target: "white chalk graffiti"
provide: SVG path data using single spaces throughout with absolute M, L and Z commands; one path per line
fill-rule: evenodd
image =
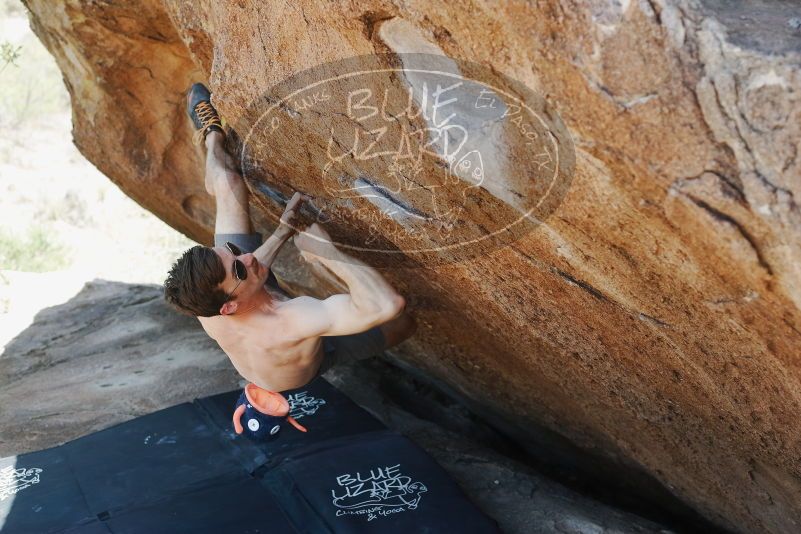
M 0 469 L 0 501 L 1 501 L 32 485 L 40 482 L 40 474 L 43 470 L 39 468 L 19 468 L 15 469 L 10 466 Z
M 320 407 L 326 403 L 325 399 L 312 397 L 305 390 L 288 396 L 287 399 L 290 406 L 290 416 L 297 420 L 305 416 L 310 416 L 315 414 Z
M 548 102 L 521 83 L 483 65 L 453 60 L 444 54 L 415 52 L 365 56 L 323 63 L 281 83 L 254 101 L 243 116 L 248 118 L 242 134 L 241 172 L 254 174 L 250 182 L 273 202 L 277 200 L 258 185 L 277 181 L 277 173 L 318 173 L 314 209 L 307 210 L 319 223 L 336 225 L 337 234 L 346 238 L 333 244 L 349 250 L 382 253 L 393 259 L 424 253 L 424 260 L 449 263 L 513 243 L 548 217 L 564 198 L 575 167 L 575 154 L 568 130 Z M 405 27 L 403 40 L 416 30 Z
M 379 467 L 370 470 L 368 475 L 359 472 L 353 474 L 345 474 L 335 477 L 340 489 L 331 491 L 333 504 L 337 507 L 336 513 L 337 517 L 348 515 L 366 515 L 368 522 L 380 516 L 384 516 L 417 508 L 424 492 L 428 491 L 427 487 L 420 481 L 412 481 L 411 477 L 402 474 L 400 470 L 400 463 L 393 466 Z
M 424 230 L 417 223 L 426 223 L 430 229 L 438 230 L 441 239 L 450 236 L 458 222 L 467 217 L 466 206 L 481 194 L 476 190 L 483 187 L 487 160 L 495 163 L 495 156 L 483 154 L 480 148 L 487 133 L 485 125 L 476 125 L 476 118 L 463 116 L 471 107 L 469 100 L 476 91 L 476 84 L 457 82 L 443 87 L 438 82 L 432 90 L 424 80 L 420 86 L 408 88 L 408 103 L 404 109 L 387 110 L 387 89 L 381 102 L 370 88 L 360 88 L 348 92 L 347 115 L 354 123 L 352 130 L 330 127 L 326 156 L 328 160 L 323 169 L 321 182 L 329 194 L 338 199 L 367 199 L 374 209 L 364 207 L 357 209 L 337 207 L 344 220 L 360 220 L 368 230 L 367 245 L 378 239 L 377 230 L 384 232 L 396 230 L 391 238 L 413 237 Z M 386 170 L 380 177 L 353 171 L 351 164 L 358 166 L 377 158 L 383 159 Z M 444 163 L 445 173 L 426 171 L 424 154 Z M 488 107 L 502 107 L 503 103 L 496 94 L 484 90 L 483 99 L 496 98 Z M 412 128 L 413 119 L 422 115 L 426 124 L 422 127 Z M 396 223 L 387 225 L 385 219 L 390 219 Z M 429 199 L 418 207 L 421 198 Z M 471 131 L 477 139 L 469 139 Z

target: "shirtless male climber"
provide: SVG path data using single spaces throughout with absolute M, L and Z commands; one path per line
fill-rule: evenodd
M 197 140 L 203 139 L 207 150 L 205 182 L 207 191 L 216 199 L 215 247 L 193 246 L 173 265 L 165 282 L 165 299 L 180 311 L 198 317 L 204 329 L 221 347 L 243 378 L 264 389 L 279 392 L 303 386 L 338 362 L 374 356 L 410 337 L 417 326 L 405 310 L 405 301 L 376 270 L 335 248 L 325 230 L 315 223 L 299 234 L 292 227 L 292 221 L 306 197 L 296 192 L 287 205 L 276 230 L 262 244 L 261 235 L 252 231 L 248 207 L 248 191 L 224 145 L 225 133 L 216 110 L 212 107 L 208 90 L 202 84 L 194 84 L 187 95 L 187 110 L 197 130 Z M 270 267 L 280 247 L 292 236 L 306 262 L 325 266 L 347 284 L 349 293 L 334 295 L 322 300 L 308 296 L 290 297 L 279 287 Z

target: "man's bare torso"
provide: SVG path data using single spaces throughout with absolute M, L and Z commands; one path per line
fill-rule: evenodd
M 292 299 L 285 292 L 264 286 L 274 301 L 271 309 L 258 309 L 241 317 L 231 316 L 198 317 L 206 333 L 217 341 L 241 376 L 260 387 L 273 391 L 282 391 L 302 386 L 314 378 L 323 359 L 322 337 L 299 339 L 293 335 L 293 328 L 281 314 L 281 305 Z

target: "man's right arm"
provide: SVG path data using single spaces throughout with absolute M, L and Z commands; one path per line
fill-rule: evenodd
M 403 305 L 367 311 L 356 307 L 351 296 L 347 294 L 337 294 L 322 300 L 307 296 L 301 296 L 286 302 L 277 310 L 277 314 L 285 324 L 284 331 L 291 340 L 300 340 L 320 336 L 335 336 L 359 333 L 389 321 L 403 311 Z
M 324 265 L 348 285 L 349 294 L 335 295 L 321 301 L 307 296 L 288 302 L 281 306 L 281 315 L 288 317 L 293 331 L 298 328 L 299 338 L 326 335 L 343 335 L 361 332 L 390 320 L 402 312 L 405 306 L 405 301 L 384 278 L 378 271 L 362 262 L 338 250 L 331 244 L 329 235 L 316 223 L 308 229 L 305 236 L 296 236 L 295 241 L 307 261 L 318 262 Z

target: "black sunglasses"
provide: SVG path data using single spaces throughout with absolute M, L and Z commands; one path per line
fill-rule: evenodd
M 236 258 L 233 263 L 232 271 L 238 281 L 238 283 L 228 296 L 228 300 L 230 300 L 241 282 L 247 279 L 247 271 L 246 267 L 242 261 Z M 237 246 L 230 242 L 226 242 L 225 247 L 235 256 L 239 256 L 244 253 Z

